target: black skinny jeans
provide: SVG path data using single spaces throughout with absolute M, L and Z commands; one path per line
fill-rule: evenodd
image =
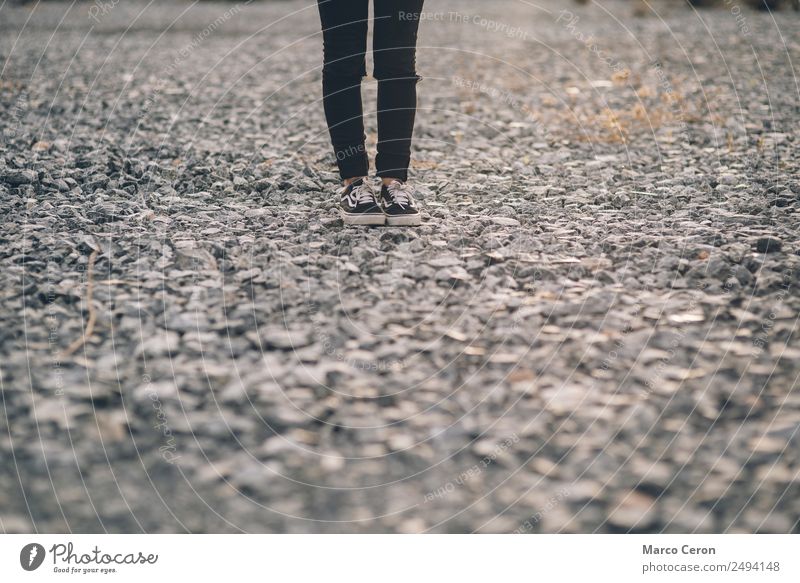
M 424 0 L 374 0 L 374 76 L 378 81 L 378 151 L 376 159 L 377 175 L 383 178 L 407 179 L 416 109 L 416 85 L 419 79 L 415 67 L 418 24 Z M 324 40 L 323 101 L 329 131 L 341 177 L 345 179 L 369 175 L 369 162 L 366 150 L 361 93 L 361 80 L 366 74 L 366 58 L 369 10 L 369 0 L 318 0 Z

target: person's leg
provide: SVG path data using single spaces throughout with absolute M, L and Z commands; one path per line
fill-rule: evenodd
M 424 0 L 375 0 L 374 55 L 374 76 L 378 81 L 378 151 L 376 162 L 378 176 L 384 179 L 393 178 L 405 182 L 407 178 L 416 110 L 416 86 L 419 79 L 416 73 L 416 46 L 418 27 Z
M 369 0 L 317 0 L 322 26 L 324 49 L 323 84 L 323 99 L 326 118 L 341 178 L 345 180 L 369 175 L 368 155 L 366 151 L 361 94 L 361 80 L 366 74 L 365 56 L 367 45 L 368 17 Z

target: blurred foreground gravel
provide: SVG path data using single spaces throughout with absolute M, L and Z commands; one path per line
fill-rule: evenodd
M 313 1 L 254 4 L 104 2 L 0 8 L 0 262 L 0 530 L 11 532 L 797 532 L 800 513 L 800 408 L 798 87 L 791 64 L 800 62 L 799 15 L 689 10 L 656 3 L 659 14 L 633 19 L 627 1 L 582 7 L 555 1 L 430 1 L 420 40 L 420 101 L 414 172 L 426 218 L 421 229 L 344 229 L 334 209 L 335 174 L 319 99 L 321 40 Z M 366 111 L 374 113 L 376 86 L 366 82 Z M 369 142 L 375 146 L 375 115 L 369 117 Z

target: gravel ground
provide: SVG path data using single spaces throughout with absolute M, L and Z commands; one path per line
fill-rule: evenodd
M 701 12 L 655 3 L 659 13 L 632 19 L 630 3 L 612 0 L 591 6 L 515 0 L 430 1 L 420 40 L 420 97 L 413 172 L 425 214 L 421 228 L 344 228 L 334 209 L 336 178 L 319 99 L 321 44 L 315 5 L 307 0 L 243 5 L 99 1 L 0 8 L 0 242 L 0 385 L 0 529 L 10 532 L 798 532 L 800 512 L 800 343 L 797 338 L 800 276 L 800 161 L 797 156 L 798 86 L 792 63 L 800 62 L 800 16 L 724 8 Z M 367 110 L 374 113 L 375 83 L 365 83 Z M 369 116 L 368 138 L 375 144 L 375 116 Z

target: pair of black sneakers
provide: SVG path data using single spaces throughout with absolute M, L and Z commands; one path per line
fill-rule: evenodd
M 413 196 L 414 192 L 413 187 L 398 180 L 382 185 L 379 201 L 371 184 L 366 179 L 359 179 L 340 190 L 340 208 L 344 224 L 349 225 L 417 226 L 421 224 L 420 214 Z

